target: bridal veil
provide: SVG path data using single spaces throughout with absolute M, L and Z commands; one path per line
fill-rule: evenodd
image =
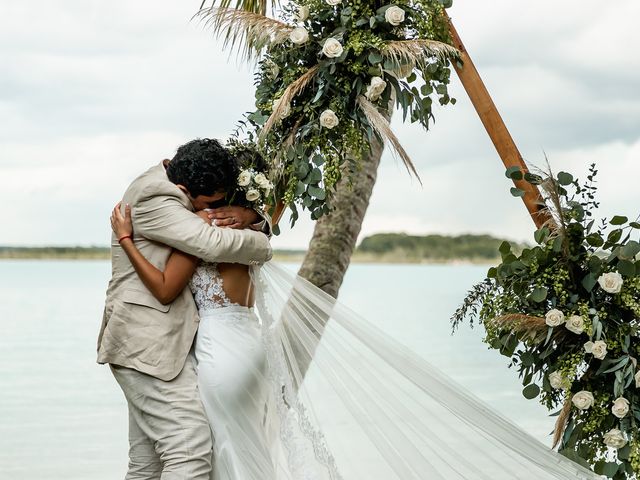
M 601 477 L 555 452 L 505 418 L 419 356 L 385 334 L 371 323 L 307 281 L 272 262 L 253 269 L 257 305 L 268 366 L 265 373 L 270 392 L 263 419 L 271 439 L 272 456 L 278 461 L 278 479 L 429 480 L 597 479 Z

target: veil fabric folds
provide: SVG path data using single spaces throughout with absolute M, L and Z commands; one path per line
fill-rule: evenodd
M 252 274 L 256 288 L 256 305 L 261 324 L 271 388 L 269 405 L 265 411 L 264 421 L 272 436 L 272 445 L 281 445 L 280 451 L 272 453 L 287 463 L 289 473 L 282 478 L 330 480 L 395 480 L 430 480 L 597 479 L 601 477 L 555 452 L 524 431 L 416 354 L 387 335 L 370 322 L 307 281 L 273 262 L 253 268 Z

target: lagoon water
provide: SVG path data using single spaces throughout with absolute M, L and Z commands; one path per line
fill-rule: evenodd
M 127 422 L 126 403 L 108 368 L 95 364 L 95 346 L 106 286 L 110 273 L 110 263 L 101 261 L 1 261 L 0 266 L 0 480 L 110 480 L 124 477 L 127 458 Z M 488 349 L 481 341 L 482 331 L 464 326 L 452 337 L 448 319 L 472 285 L 483 278 L 487 266 L 451 265 L 373 265 L 355 264 L 350 267 L 339 299 L 434 364 L 547 445 L 554 422 L 543 407 L 522 397 L 521 386 L 515 371 L 506 368 L 507 359 Z

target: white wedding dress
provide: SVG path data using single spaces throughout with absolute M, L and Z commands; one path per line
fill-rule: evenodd
M 251 270 L 256 290 L 256 310 L 232 304 L 224 294 L 223 285 L 215 264 L 200 264 L 190 284 L 200 312 L 201 322 L 196 342 L 200 394 L 211 425 L 214 443 L 212 480 L 424 480 L 496 480 L 597 479 L 601 477 L 549 449 L 454 382 L 437 369 L 312 284 L 271 262 Z

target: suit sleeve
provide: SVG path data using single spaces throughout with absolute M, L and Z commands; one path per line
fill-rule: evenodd
M 210 262 L 220 262 L 248 264 L 264 263 L 271 258 L 272 253 L 268 237 L 263 233 L 254 231 L 218 228 L 212 228 L 186 207 L 176 195 L 166 194 L 148 194 L 141 197 L 132 207 L 132 214 L 134 233 L 150 240 L 168 245 L 176 249 Z
M 251 230 L 260 231 L 267 235 L 270 239 L 272 236 L 272 219 L 270 215 L 265 211 L 259 210 L 255 210 L 258 215 L 260 216 L 261 220 L 250 226 Z

